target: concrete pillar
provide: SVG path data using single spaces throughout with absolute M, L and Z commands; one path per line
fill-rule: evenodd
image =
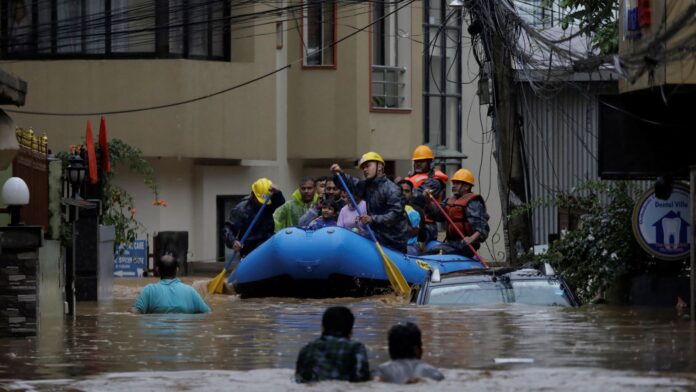
M 0 228 L 0 337 L 8 337 L 33 336 L 37 334 L 38 297 L 39 249 L 42 245 L 43 234 L 41 226 L 9 226 Z

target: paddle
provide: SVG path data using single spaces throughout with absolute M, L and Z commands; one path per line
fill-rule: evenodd
M 411 292 L 411 289 L 400 270 L 398 268 L 388 257 L 384 252 L 369 224 L 365 225 L 372 239 L 376 245 L 376 247 L 382 258 L 385 271 L 389 281 L 393 289 L 398 295 L 402 295 L 408 298 Z M 341 173 L 336 177 L 338 177 L 352 204 L 356 211 L 360 213 L 359 207 L 345 181 Z
M 433 202 L 438 207 L 441 212 L 445 217 L 451 226 L 453 226 L 462 239 L 469 247 L 472 251 L 478 258 L 481 263 L 485 268 L 490 268 L 486 262 L 475 249 L 471 244 L 466 242 L 465 237 L 466 237 L 456 224 L 452 220 L 444 209 L 440 204 L 434 197 L 430 192 L 424 192 L 427 193 Z
M 237 253 L 236 249 L 230 257 L 226 264 L 224 269 L 209 283 L 207 287 L 209 293 L 215 293 L 219 294 L 223 292 L 224 284 L 226 278 L 226 274 L 231 271 L 229 269 Z M 245 232 L 240 242 L 243 245 L 266 207 L 271 197 L 272 193 L 270 193 L 264 198 L 263 203 Z

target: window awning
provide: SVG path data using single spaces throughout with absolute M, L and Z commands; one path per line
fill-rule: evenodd
M 27 90 L 27 82 L 10 73 L 0 70 L 0 105 L 10 105 L 23 106 L 25 102 Z

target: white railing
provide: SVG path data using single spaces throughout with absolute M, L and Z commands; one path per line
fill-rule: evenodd
M 399 67 L 376 65 L 372 65 L 372 108 L 398 108 L 403 107 L 405 102 L 404 91 L 405 84 L 404 77 L 407 70 L 403 67 Z

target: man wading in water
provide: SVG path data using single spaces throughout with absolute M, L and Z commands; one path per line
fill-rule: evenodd
M 298 356 L 296 364 L 295 379 L 297 383 L 315 382 L 327 380 L 338 380 L 355 382 L 368 381 L 370 374 L 366 348 L 362 343 L 350 339 L 354 322 L 354 316 L 348 308 L 341 306 L 327 308 L 322 318 L 322 337 L 304 346 Z
M 194 288 L 181 282 L 176 276 L 178 271 L 178 265 L 173 254 L 167 253 L 161 257 L 156 266 L 156 270 L 160 276 L 160 282 L 147 285 L 142 291 L 134 304 L 128 311 L 135 314 L 158 313 L 207 313 L 212 312 Z

